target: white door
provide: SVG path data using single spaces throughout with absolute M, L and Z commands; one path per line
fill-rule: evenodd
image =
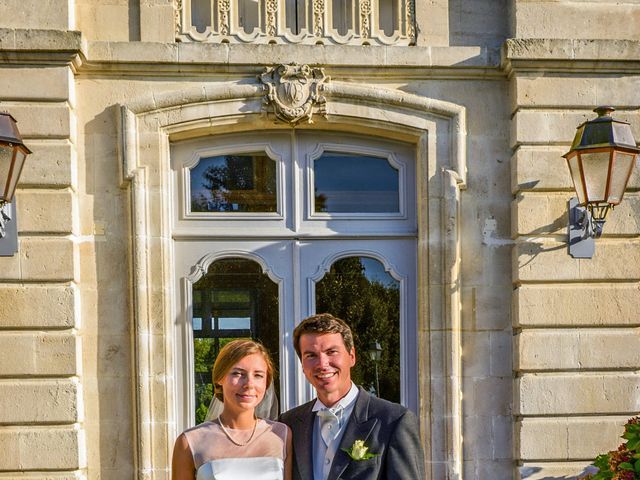
M 357 380 L 375 393 L 417 409 L 416 276 L 415 160 L 413 147 L 373 138 L 308 131 L 294 134 L 275 132 L 247 135 L 230 135 L 191 140 L 171 145 L 174 189 L 173 230 L 176 299 L 175 358 L 177 413 L 183 430 L 201 419 L 210 390 L 210 367 L 217 350 L 226 339 L 241 336 L 257 337 L 268 346 L 278 363 L 278 389 L 281 411 L 313 398 L 313 393 L 303 376 L 291 340 L 294 327 L 303 318 L 323 308 L 353 324 L 359 343 Z M 383 359 L 375 361 L 365 351 L 377 342 Z

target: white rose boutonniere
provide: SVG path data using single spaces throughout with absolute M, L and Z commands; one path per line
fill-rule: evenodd
M 345 452 L 350 456 L 350 458 L 356 461 L 366 460 L 374 457 L 380 455 L 378 454 L 368 452 L 369 447 L 366 446 L 364 440 L 356 440 L 353 444 L 351 448 L 347 449 L 341 449 Z

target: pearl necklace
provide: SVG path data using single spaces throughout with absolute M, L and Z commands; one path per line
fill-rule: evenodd
M 219 416 L 217 420 L 222 430 L 229 440 L 234 444 L 242 447 L 247 445 L 251 442 L 254 437 L 256 430 L 258 422 L 258 418 L 254 416 L 255 421 L 252 432 L 249 438 L 246 442 L 242 443 L 235 440 L 230 434 L 223 424 Z

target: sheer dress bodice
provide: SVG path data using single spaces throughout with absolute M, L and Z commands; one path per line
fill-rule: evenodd
M 186 438 L 191 450 L 197 474 L 195 480 L 282 480 L 283 476 L 286 451 L 286 438 L 288 430 L 285 424 L 268 420 L 260 419 L 257 424 L 255 433 L 249 444 L 242 446 L 236 445 L 230 440 L 217 422 L 205 422 L 184 432 Z M 251 436 L 252 430 L 236 430 L 227 428 L 228 432 L 237 443 L 246 443 Z

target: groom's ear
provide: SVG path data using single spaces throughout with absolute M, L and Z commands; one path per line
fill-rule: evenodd
M 356 362 L 356 354 L 355 347 L 352 347 L 351 352 L 350 350 L 349 354 L 351 358 L 351 364 L 352 368 L 355 364 Z

